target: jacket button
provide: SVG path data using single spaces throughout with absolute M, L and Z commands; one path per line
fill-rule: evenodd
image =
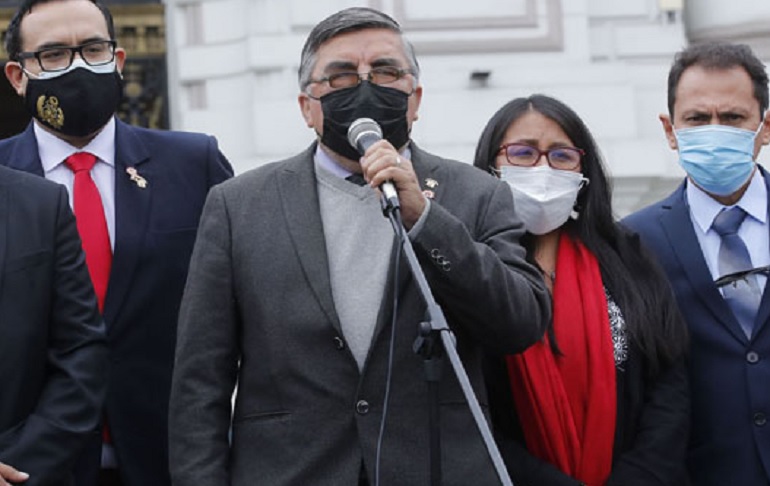
M 747 353 L 746 358 L 747 362 L 751 364 L 755 364 L 759 362 L 759 354 L 756 352 L 752 351 Z
M 370 408 L 369 403 L 365 400 L 359 400 L 356 404 L 356 412 L 361 415 L 365 415 L 369 412 Z
M 754 423 L 757 426 L 761 427 L 766 425 L 767 421 L 766 416 L 765 414 L 761 412 L 756 412 L 753 417 Z
M 336 336 L 333 338 L 336 349 L 341 350 L 345 349 L 345 344 L 342 338 L 338 336 Z

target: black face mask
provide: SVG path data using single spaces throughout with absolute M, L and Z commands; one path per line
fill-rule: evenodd
M 120 75 L 117 71 L 106 73 L 96 73 L 84 68 L 76 68 L 71 71 L 54 78 L 44 79 L 29 78 L 24 99 L 25 107 L 33 117 L 47 127 L 68 136 L 85 137 L 95 132 L 105 125 L 114 114 L 122 97 L 122 83 Z
M 334 91 L 320 98 L 324 118 L 321 142 L 336 153 L 351 160 L 359 161 L 361 154 L 348 141 L 347 136 L 350 125 L 356 120 L 364 117 L 373 119 L 381 126 L 383 137 L 399 150 L 409 141 L 409 130 L 407 120 L 408 99 L 410 95 L 398 89 L 383 87 L 363 80 L 357 86 Z

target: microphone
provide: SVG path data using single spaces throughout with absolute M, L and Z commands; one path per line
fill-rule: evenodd
M 370 118 L 358 118 L 349 126 L 347 139 L 349 143 L 363 155 L 370 146 L 383 138 L 382 130 L 377 122 Z M 379 185 L 383 195 L 383 211 L 400 207 L 397 190 L 391 181 L 387 181 Z

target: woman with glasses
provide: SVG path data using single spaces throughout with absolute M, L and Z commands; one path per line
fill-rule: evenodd
M 640 247 L 638 239 L 616 223 L 612 214 L 610 189 L 596 145 L 587 127 L 572 109 L 555 99 L 541 94 L 510 101 L 491 118 L 478 141 L 474 165 L 501 178 L 511 186 L 516 210 L 527 231 L 525 246 L 529 259 L 538 265 L 553 296 L 553 320 L 545 339 L 518 355 L 490 358 L 488 369 L 491 414 L 500 449 L 516 485 L 686 485 L 685 456 L 689 423 L 688 387 L 684 364 L 686 331 L 665 278 Z

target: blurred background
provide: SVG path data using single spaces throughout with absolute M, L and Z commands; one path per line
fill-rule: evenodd
M 553 95 L 575 108 L 596 136 L 614 183 L 615 211 L 620 217 L 668 194 L 684 176 L 665 140 L 658 116 L 666 111 L 666 76 L 674 54 L 688 44 L 717 39 L 749 44 L 766 64 L 770 58 L 770 0 L 375 0 L 207 0 L 127 1 L 107 0 L 115 18 L 119 44 L 128 51 L 128 64 L 124 70 L 125 94 L 119 115 L 126 121 L 143 126 L 207 132 L 215 136 L 238 173 L 300 151 L 314 139 L 314 133 L 306 127 L 299 112 L 297 74 L 301 48 L 312 26 L 334 11 L 351 6 L 371 6 L 396 17 L 415 46 L 422 70 L 423 102 L 412 136 L 426 150 L 471 163 L 478 135 L 491 115 L 509 99 L 534 93 Z M 7 81 L 0 81 L 0 138 L 22 131 L 30 119 Z M 0 0 L 0 26 L 4 30 L 19 1 Z M 766 148 L 759 162 L 770 161 L 770 148 Z M 0 50 L 0 63 L 7 61 L 4 50 Z

